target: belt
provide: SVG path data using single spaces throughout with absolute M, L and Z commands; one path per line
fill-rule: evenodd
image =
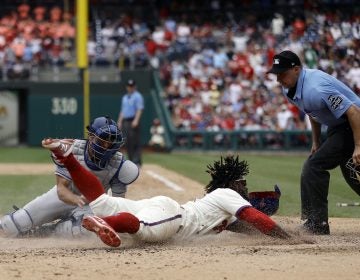
M 178 229 L 177 229 L 176 233 L 178 233 L 184 228 L 183 221 L 184 223 L 184 218 L 185 214 L 184 216 L 185 212 L 185 210 L 181 205 L 180 209 L 180 213 L 181 213 L 182 220 L 181 224 L 180 224 Z
M 123 121 L 127 121 L 127 122 L 135 120 L 134 119 L 134 117 L 130 118 L 124 118 Z

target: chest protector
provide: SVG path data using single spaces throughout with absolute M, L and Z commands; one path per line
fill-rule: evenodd
M 104 169 L 99 169 L 92 165 L 90 160 L 87 156 L 86 146 L 87 144 L 87 140 L 81 140 L 75 139 L 73 146 L 73 150 L 72 152 L 81 165 L 91 172 L 97 177 L 104 187 L 107 193 L 110 189 L 113 196 L 125 196 L 127 185 L 131 183 L 136 180 L 139 174 L 139 170 L 137 166 L 132 162 L 125 159 L 122 153 L 116 152 L 114 156 L 110 159 L 108 163 Z M 60 176 L 70 181 L 71 181 L 70 188 L 73 192 L 79 194 L 78 190 L 72 181 L 70 174 L 67 169 L 63 166 L 57 165 L 55 172 L 55 174 Z

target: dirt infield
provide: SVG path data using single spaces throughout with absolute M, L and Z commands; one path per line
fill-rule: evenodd
M 154 245 L 134 244 L 129 237 L 124 235 L 122 247 L 114 249 L 107 247 L 94 237 L 75 240 L 44 238 L 9 239 L 0 237 L 0 279 L 25 279 L 29 280 L 50 279 L 135 279 L 279 279 L 360 279 L 360 219 L 344 219 L 332 218 L 330 222 L 332 232 L 331 236 L 308 236 L 298 231 L 300 220 L 296 217 L 277 217 L 275 219 L 296 236 L 291 242 L 277 240 L 259 235 L 252 236 L 223 232 L 217 236 L 199 238 L 185 243 L 174 242 Z M 128 198 L 142 198 L 160 194 L 167 195 L 181 202 L 203 196 L 202 186 L 180 175 L 155 165 L 145 165 L 137 182 L 129 188 Z M 36 165 L 31 165 L 31 174 L 52 172 L 52 167 L 39 165 L 43 170 L 36 173 Z M 7 168 L 27 173 L 28 167 L 15 165 Z M 7 171 L 0 165 L 0 173 Z M 176 191 L 178 186 L 185 189 Z

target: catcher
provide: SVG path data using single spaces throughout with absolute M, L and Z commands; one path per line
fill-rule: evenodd
M 120 246 L 121 240 L 117 233 L 128 233 L 138 240 L 148 242 L 166 241 L 172 238 L 185 239 L 194 236 L 219 233 L 224 230 L 241 231 L 240 221 L 244 221 L 257 229 L 264 234 L 274 237 L 286 239 L 291 237 L 267 215 L 257 209 L 248 201 L 249 197 L 244 178 L 249 172 L 247 161 L 240 161 L 238 157 L 228 156 L 214 162 L 213 166 L 209 165 L 207 171 L 213 178 L 205 188 L 206 194 L 203 198 L 181 205 L 169 197 L 159 196 L 136 201 L 119 197 L 112 197 L 106 194 L 101 182 L 80 164 L 72 154 L 72 147 L 65 142 L 54 139 L 45 139 L 42 143 L 43 147 L 50 149 L 55 157 L 66 166 L 80 191 L 90 203 L 90 207 L 96 216 L 88 216 L 83 219 L 82 225 L 87 229 L 96 233 L 105 244 L 114 247 Z M 278 200 L 279 192 L 273 192 L 274 198 Z M 277 210 L 271 210 L 272 214 Z
M 47 192 L 31 201 L 22 208 L 16 210 L 0 219 L 0 225 L 3 229 L 5 236 L 16 237 L 31 234 L 43 236 L 54 232 L 64 237 L 78 236 L 85 232 L 81 227 L 81 222 L 84 215 L 92 214 L 86 198 L 79 193 L 70 173 L 61 163 L 54 159 L 56 166 L 55 174 L 56 176 L 56 185 Z M 127 185 L 131 183 L 137 179 L 139 172 L 138 167 L 132 162 L 126 159 L 118 150 L 124 143 L 124 138 L 115 121 L 107 117 L 98 117 L 93 120 L 87 128 L 89 137 L 88 140 L 70 139 L 62 140 L 72 147 L 73 156 L 79 161 L 79 163 L 98 179 L 104 187 L 106 192 L 111 190 L 113 197 L 124 197 L 127 190 Z M 49 226 L 39 227 L 47 223 Z M 55 224 L 50 222 L 59 221 Z

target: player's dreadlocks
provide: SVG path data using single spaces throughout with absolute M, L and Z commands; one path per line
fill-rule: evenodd
M 244 160 L 240 161 L 238 156 L 230 155 L 225 157 L 221 157 L 220 160 L 214 162 L 213 166 L 209 164 L 206 171 L 208 173 L 211 175 L 212 179 L 205 188 L 205 192 L 209 193 L 218 188 L 228 188 L 230 183 L 236 180 L 241 179 L 249 173 L 249 167 L 248 162 Z

